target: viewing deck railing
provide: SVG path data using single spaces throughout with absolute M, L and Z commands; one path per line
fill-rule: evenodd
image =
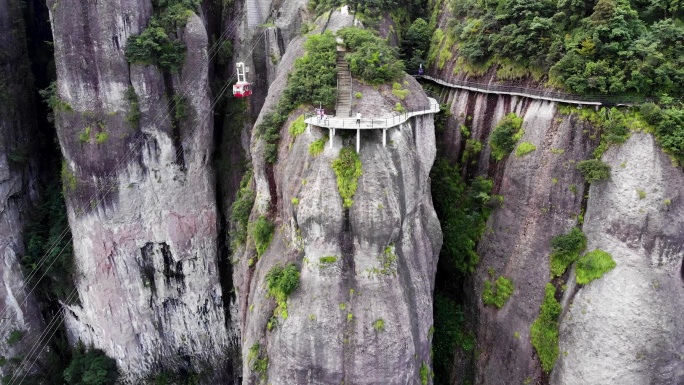
M 384 129 L 397 126 L 405 122 L 412 117 L 420 115 L 436 113 L 439 112 L 440 107 L 438 102 L 434 98 L 429 98 L 429 105 L 424 108 L 408 110 L 392 117 L 380 118 L 375 117 L 367 118 L 361 118 L 358 124 L 356 118 L 350 118 L 328 117 L 320 118 L 312 114 L 306 114 L 305 119 L 306 123 L 312 125 L 325 128 L 338 129 Z

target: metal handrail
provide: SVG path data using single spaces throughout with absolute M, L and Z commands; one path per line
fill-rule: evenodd
M 348 69 L 350 84 L 350 89 L 349 98 L 350 104 L 349 115 L 351 118 L 352 114 L 352 101 L 353 101 L 352 97 L 353 93 L 352 94 L 353 86 L 353 80 L 352 78 L 350 69 Z
M 380 129 L 393 127 L 403 123 L 413 116 L 436 113 L 440 111 L 440 104 L 434 99 L 429 97 L 429 105 L 426 107 L 408 110 L 392 117 L 384 118 L 370 118 L 360 119 L 360 123 L 357 124 L 357 119 L 353 118 L 346 118 L 328 117 L 321 119 L 310 114 L 305 114 L 305 122 L 319 127 L 341 129 Z
M 489 93 L 508 94 L 545 100 L 575 104 L 602 105 L 631 105 L 655 101 L 655 98 L 649 97 L 630 95 L 579 95 L 542 89 L 487 83 L 483 83 L 453 78 L 446 80 L 426 75 L 413 75 L 417 78 L 423 78 L 445 86 L 466 89 L 478 92 Z

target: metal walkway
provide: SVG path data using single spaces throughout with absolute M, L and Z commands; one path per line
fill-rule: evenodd
M 360 130 L 365 129 L 383 129 L 383 146 L 386 146 L 386 132 L 388 128 L 399 126 L 415 116 L 438 113 L 440 109 L 439 103 L 433 98 L 429 98 L 429 105 L 421 109 L 413 109 L 392 117 L 384 118 L 362 118 L 357 124 L 357 119 L 351 118 L 326 117 L 321 119 L 316 116 L 307 117 L 305 121 L 309 130 L 311 126 L 315 126 L 329 129 L 330 133 L 330 146 L 332 149 L 333 143 L 333 138 L 337 129 L 353 129 L 357 130 L 357 137 L 356 148 L 358 153 L 360 149 Z
M 455 79 L 445 80 L 426 75 L 415 75 L 416 78 L 423 78 L 446 87 L 469 90 L 470 91 L 492 94 L 502 94 L 555 102 L 579 105 L 604 106 L 631 106 L 649 101 L 649 98 L 636 96 L 635 97 L 627 96 L 593 95 L 589 95 L 585 96 L 552 91 L 548 90 L 533 89 L 524 87 L 481 83 L 464 80 Z

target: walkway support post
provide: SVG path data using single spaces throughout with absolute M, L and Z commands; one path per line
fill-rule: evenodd
M 360 153 L 360 129 L 357 129 L 356 147 L 356 150 L 357 154 Z
M 310 136 L 311 132 L 311 124 L 307 124 L 307 132 Z
M 383 147 L 386 147 L 386 136 L 387 128 L 383 128 Z
M 329 128 L 330 145 L 331 150 L 333 148 L 333 144 L 334 130 L 333 128 Z

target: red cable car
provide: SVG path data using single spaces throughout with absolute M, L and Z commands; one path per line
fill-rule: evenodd
M 246 81 L 246 74 L 247 70 L 243 62 L 236 63 L 237 77 L 237 83 L 233 85 L 233 93 L 234 97 L 241 98 L 252 95 L 251 84 Z

